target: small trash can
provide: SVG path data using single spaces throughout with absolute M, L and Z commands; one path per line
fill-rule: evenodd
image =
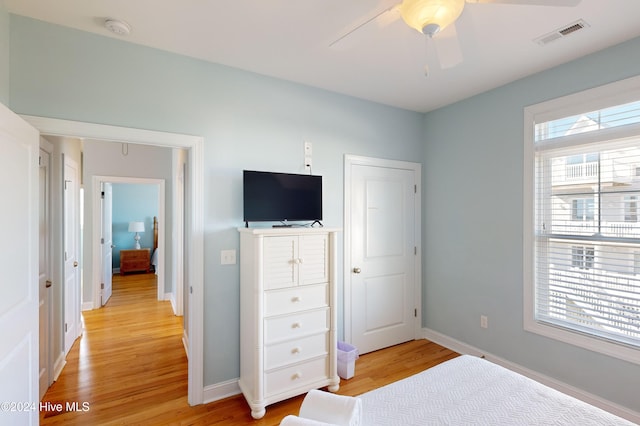
M 355 373 L 355 361 L 359 356 L 357 348 L 345 342 L 339 341 L 337 345 L 338 349 L 337 356 L 337 371 L 339 376 L 343 379 L 349 379 L 353 377 Z

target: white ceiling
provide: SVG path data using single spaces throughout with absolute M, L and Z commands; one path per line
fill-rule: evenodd
M 381 27 L 374 21 L 330 48 L 331 42 L 368 19 L 395 4 L 397 0 L 107 0 L 4 0 L 7 8 L 12 13 L 152 47 L 414 111 L 426 112 L 613 45 L 640 35 L 640 0 L 582 0 L 577 7 L 532 6 L 501 4 L 468 4 L 454 27 L 439 36 L 456 31 L 464 62 L 443 70 L 440 64 L 448 64 L 452 52 L 437 35 L 431 42 L 398 19 Z M 580 20 L 586 21 L 590 27 L 543 46 L 534 43 L 534 39 Z M 124 20 L 132 27 L 131 34 L 125 37 L 113 35 L 102 24 L 107 17 Z M 429 65 L 429 77 L 424 74 L 424 65 Z

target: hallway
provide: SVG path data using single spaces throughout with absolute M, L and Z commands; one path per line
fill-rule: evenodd
M 58 379 L 46 393 L 41 406 L 40 421 L 43 425 L 64 423 L 105 424 L 111 421 L 120 424 L 139 423 L 144 420 L 152 422 L 154 407 L 162 406 L 162 412 L 187 408 L 187 359 L 182 342 L 182 317 L 175 317 L 169 301 L 156 301 L 156 274 L 135 274 L 125 276 L 113 275 L 113 294 L 105 308 L 83 312 L 84 333 L 74 344 L 67 357 L 67 363 Z M 66 412 L 70 408 L 77 411 Z

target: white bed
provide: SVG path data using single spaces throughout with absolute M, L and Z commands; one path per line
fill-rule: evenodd
M 299 416 L 289 415 L 283 419 L 281 426 L 367 426 L 486 425 L 493 426 L 548 425 L 603 426 L 633 425 L 633 423 L 485 360 L 467 355 L 463 355 L 407 378 L 355 397 L 339 395 L 314 390 L 309 392 L 302 403 Z
M 463 425 L 467 424 L 498 425 L 599 425 L 633 425 L 630 422 L 485 360 L 473 356 L 463 355 L 405 379 L 364 394 L 359 397 L 362 402 L 362 425 Z

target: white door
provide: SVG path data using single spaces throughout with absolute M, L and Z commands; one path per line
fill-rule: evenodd
M 113 247 L 112 234 L 112 187 L 111 183 L 104 182 L 101 195 L 102 199 L 102 236 L 101 240 L 102 250 L 102 271 L 101 294 L 101 303 L 103 307 L 112 295 L 112 251 Z
M 64 315 L 65 321 L 64 332 L 65 356 L 81 332 L 80 311 L 80 281 L 79 258 L 79 170 L 76 162 L 65 157 L 64 164 L 64 281 L 64 302 L 65 310 Z
M 418 244 L 419 237 L 416 214 L 417 192 L 419 169 L 393 167 L 364 164 L 351 164 L 349 173 L 350 179 L 350 216 L 347 231 L 350 235 L 350 256 L 345 265 L 349 282 L 347 286 L 350 291 L 350 341 L 361 354 L 415 339 L 420 301 L 417 295 L 419 269 Z
M 45 140 L 41 140 L 39 162 L 39 330 L 39 381 L 40 385 L 39 396 L 41 400 L 47 390 L 52 383 L 52 355 L 51 344 L 52 322 L 52 310 L 51 251 L 50 200 L 50 178 L 51 174 L 50 163 L 50 154 L 47 148 L 51 145 Z
M 38 406 L 34 405 L 22 410 L 18 403 L 38 404 L 39 396 L 38 353 L 39 349 L 38 294 L 38 181 L 39 132 L 4 106 L 0 104 L 0 186 L 3 204 L 0 215 L 0 233 L 4 242 L 0 251 L 0 270 L 3 276 L 0 282 L 0 328 L 2 335 L 0 342 L 0 401 L 3 405 L 3 411 L 0 415 L 3 424 L 19 425 L 38 424 Z M 10 405 L 5 411 L 5 403 L 15 403 L 15 412 Z

